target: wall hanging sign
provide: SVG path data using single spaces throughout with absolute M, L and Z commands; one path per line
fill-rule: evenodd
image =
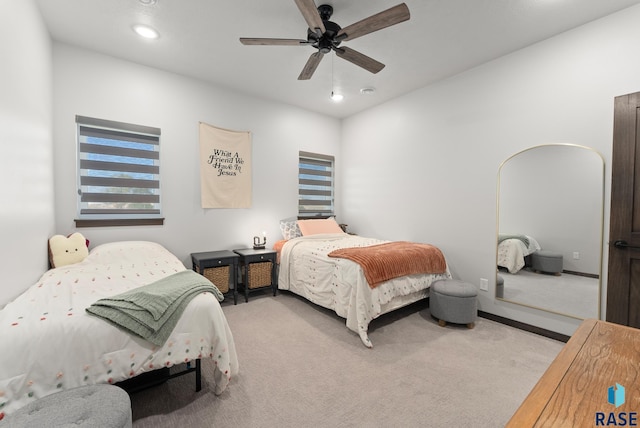
M 233 131 L 220 128 L 200 122 L 199 127 L 200 152 L 201 192 L 201 202 L 203 208 L 250 208 L 252 196 L 251 161 L 251 135 L 249 131 Z

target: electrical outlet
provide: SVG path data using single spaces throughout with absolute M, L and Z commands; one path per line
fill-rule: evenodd
M 488 291 L 488 279 L 482 278 L 480 280 L 480 290 L 484 291 Z
M 575 260 L 579 260 L 580 258 L 580 253 L 578 252 L 573 252 L 573 259 Z

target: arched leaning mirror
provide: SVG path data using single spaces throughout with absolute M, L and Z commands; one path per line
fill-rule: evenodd
M 583 146 L 567 144 L 553 144 L 533 147 L 514 154 L 501 164 L 498 174 L 498 197 L 496 298 L 501 300 L 580 319 L 600 317 L 604 192 L 604 159 L 597 151 Z

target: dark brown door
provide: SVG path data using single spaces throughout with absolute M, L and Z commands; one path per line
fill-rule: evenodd
M 640 135 L 638 127 L 640 123 L 640 92 L 614 98 L 614 130 L 613 141 L 609 255 L 606 317 L 608 321 L 640 328 Z

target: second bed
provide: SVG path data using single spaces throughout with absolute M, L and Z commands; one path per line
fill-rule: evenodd
M 327 233 L 293 238 L 284 243 L 280 252 L 280 262 L 278 282 L 278 289 L 288 290 L 318 305 L 332 310 L 341 317 L 346 319 L 346 327 L 357 333 L 365 346 L 369 347 L 373 346 L 368 336 L 368 327 L 370 322 L 381 315 L 415 302 L 427 297 L 432 283 L 437 280 L 451 278 L 448 266 L 444 262 L 444 268 L 437 272 L 406 275 L 384 281 L 374 286 L 370 285 L 360 264 L 347 258 L 328 256 L 333 252 L 340 249 L 375 246 L 390 242 L 373 238 L 368 238 L 342 233 Z

